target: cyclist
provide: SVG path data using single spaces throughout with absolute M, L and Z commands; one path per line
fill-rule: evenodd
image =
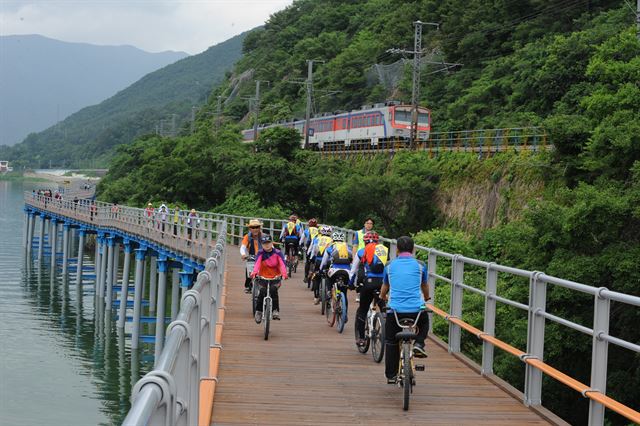
M 308 221 L 308 229 L 304 230 L 302 239 L 300 243 L 304 248 L 306 254 L 309 252 L 309 248 L 313 241 L 319 233 L 317 219 L 313 218 Z M 305 271 L 304 275 L 303 282 L 307 283 L 311 264 L 309 255 L 307 254 L 305 264 Z
M 357 253 L 360 249 L 364 249 L 365 245 L 364 236 L 367 231 L 373 231 L 374 221 L 371 217 L 367 217 L 364 222 L 363 229 L 356 232 L 352 241 L 353 248 L 352 249 L 353 253 Z M 356 280 L 357 284 L 361 285 L 364 283 L 365 273 L 363 264 L 361 264 L 359 268 Z
M 333 242 L 324 252 L 320 266 L 320 271 L 328 270 L 328 276 L 330 280 L 331 289 L 340 275 L 345 277 L 344 283 L 349 285 L 349 272 L 352 259 L 352 253 L 350 247 L 345 243 L 346 238 L 343 231 L 336 231 L 332 233 L 331 238 Z M 346 297 L 346 288 L 344 292 Z
M 396 383 L 399 361 L 399 346 L 395 336 L 401 329 L 393 318 L 393 310 L 397 313 L 398 319 L 407 318 L 416 318 L 419 312 L 425 309 L 425 302 L 430 299 L 427 281 L 428 274 L 426 265 L 413 256 L 414 242 L 409 236 L 402 236 L 397 239 L 397 246 L 398 256 L 386 266 L 380 296 L 381 300 L 388 300 L 389 311 L 385 323 L 385 375 L 388 383 Z M 418 330 L 413 349 L 414 356 L 423 358 L 427 356 L 424 343 L 428 330 L 429 322 L 428 315 L 421 313 L 417 325 Z
M 250 219 L 248 226 L 249 232 L 244 237 L 240 246 L 240 253 L 243 261 L 245 261 L 251 257 L 255 258 L 255 257 L 262 248 L 261 237 L 264 235 L 261 230 L 262 222 L 258 219 Z M 245 271 L 245 293 L 251 293 L 251 276 Z
M 299 247 L 299 243 L 303 236 L 302 225 L 298 223 L 297 215 L 291 214 L 288 221 L 283 227 L 280 236 L 280 242 L 284 243 L 286 259 L 294 263 L 297 262 L 297 256 Z M 294 260 L 289 259 L 290 253 Z
M 332 227 L 324 225 L 319 228 L 319 234 L 313 242 L 309 249 L 309 253 L 313 263 L 314 270 L 316 273 L 313 280 L 312 287 L 314 294 L 314 304 L 316 305 L 320 303 L 319 290 L 322 271 L 320 268 L 324 254 L 327 249 L 332 243 L 333 241 L 330 235 L 332 234 Z
M 273 243 L 271 235 L 267 234 L 262 234 L 261 239 L 262 248 L 257 254 L 254 268 L 250 278 L 253 278 L 257 276 L 269 279 L 280 277 L 287 279 L 287 271 L 284 261 L 284 257 L 281 251 L 273 247 Z M 276 284 L 271 286 L 270 294 L 273 301 L 273 307 L 272 316 L 274 320 L 280 320 L 278 289 L 281 285 L 281 281 Z M 266 296 L 266 285 L 261 284 L 258 280 L 260 288 L 256 306 L 255 321 L 259 324 L 262 320 L 262 313 L 264 297 Z
M 365 343 L 364 337 L 365 323 L 368 310 L 371 303 L 375 296 L 375 293 L 381 289 L 384 275 L 384 269 L 388 259 L 388 249 L 384 245 L 379 243 L 379 237 L 377 233 L 372 231 L 367 231 L 363 237 L 365 243 L 365 247 L 358 250 L 354 257 L 350 272 L 350 283 L 353 284 L 360 266 L 364 265 L 365 275 L 364 284 L 358 286 L 360 295 L 359 306 L 356 313 L 356 326 L 359 338 L 356 344 L 361 345 Z

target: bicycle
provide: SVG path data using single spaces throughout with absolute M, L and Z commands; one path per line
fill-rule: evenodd
M 339 333 L 342 333 L 347 320 L 347 295 L 346 293 L 348 278 L 345 281 L 345 273 L 341 273 L 339 270 L 332 273 L 330 269 L 329 275 L 338 274 L 336 278 L 331 292 L 331 296 L 327 303 L 326 314 L 327 322 L 331 328 L 336 323 L 336 328 Z
M 297 252 L 293 244 L 290 244 L 285 242 L 286 246 L 286 262 L 287 270 L 290 277 L 294 272 L 297 272 L 298 261 Z
M 325 315 L 326 311 L 328 310 L 329 306 L 330 299 L 327 297 L 328 293 L 328 284 L 327 286 L 328 279 L 325 273 L 321 272 L 317 272 L 320 276 L 319 291 L 321 310 L 321 315 Z
M 281 281 L 281 277 L 269 278 L 262 277 L 257 275 L 254 279 L 254 287 L 258 287 L 259 283 L 264 283 L 266 290 L 266 294 L 263 300 L 262 320 L 264 331 L 264 340 L 268 340 L 270 328 L 270 323 L 273 318 L 272 315 L 273 311 L 272 300 L 270 293 L 271 285 L 279 283 Z
M 396 381 L 399 387 L 403 387 L 403 410 L 407 411 L 409 407 L 410 394 L 411 394 L 415 385 L 415 371 L 424 371 L 425 368 L 424 364 L 419 365 L 414 364 L 413 355 L 413 343 L 417 335 L 416 325 L 420 316 L 424 311 L 419 311 L 415 319 L 409 318 L 398 319 L 397 313 L 393 310 L 393 314 L 397 324 L 403 330 L 395 334 L 396 339 L 401 341 L 400 351 L 399 372 Z
M 380 290 L 376 290 L 374 298 L 369 307 L 365 321 L 364 344 L 360 345 L 356 344 L 358 351 L 365 355 L 371 346 L 373 360 L 377 363 L 380 363 L 384 357 L 385 344 L 384 341 L 385 337 L 384 328 L 384 318 L 383 314 L 385 303 L 379 298 Z M 354 327 L 355 332 L 356 343 L 360 338 L 357 327 Z
M 255 317 L 256 308 L 258 293 L 258 289 L 255 283 L 255 277 L 252 281 L 251 290 L 252 309 L 252 313 Z M 251 255 L 247 257 L 245 263 L 247 277 L 252 274 L 255 264 L 255 255 Z

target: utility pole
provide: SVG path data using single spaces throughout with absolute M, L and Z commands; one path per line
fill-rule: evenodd
M 220 94 L 217 98 L 216 122 L 216 132 L 218 132 L 221 124 L 221 103 L 222 97 Z
M 259 111 L 260 113 L 260 80 L 256 80 L 255 104 L 254 106 L 255 108 L 255 117 L 253 129 L 254 141 L 257 141 L 258 135 Z
M 422 22 L 418 20 L 413 23 L 415 28 L 414 37 L 414 51 L 409 51 L 398 49 L 390 49 L 386 52 L 395 53 L 408 53 L 414 55 L 413 66 L 412 98 L 411 102 L 412 106 L 412 119 L 410 135 L 410 145 L 411 149 L 415 149 L 416 145 L 418 121 L 418 112 L 420 93 L 420 77 L 421 67 L 422 45 L 422 25 L 429 25 L 434 26 L 439 30 L 439 24 L 430 22 Z
M 636 18 L 637 30 L 637 38 L 640 42 L 640 0 L 637 0 Z
M 308 149 L 309 147 L 310 120 L 311 116 L 312 101 L 313 83 L 313 66 L 314 62 L 324 63 L 324 61 L 316 60 L 307 60 L 308 70 L 307 78 L 306 82 L 307 94 L 306 111 L 305 126 L 305 130 L 304 149 Z
M 191 121 L 190 130 L 190 134 L 192 134 L 194 133 L 195 121 L 195 116 L 196 106 L 192 106 L 191 111 Z

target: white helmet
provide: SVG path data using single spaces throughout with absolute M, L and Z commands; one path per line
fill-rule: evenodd
M 345 233 L 341 231 L 337 231 L 333 232 L 331 237 L 334 242 L 344 242 L 345 240 Z
M 331 235 L 332 231 L 332 226 L 322 225 L 319 230 L 319 234 L 327 236 Z

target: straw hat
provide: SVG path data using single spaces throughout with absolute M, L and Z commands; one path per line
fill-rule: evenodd
M 249 227 L 261 226 L 263 225 L 261 221 L 257 219 L 251 219 L 248 224 Z

